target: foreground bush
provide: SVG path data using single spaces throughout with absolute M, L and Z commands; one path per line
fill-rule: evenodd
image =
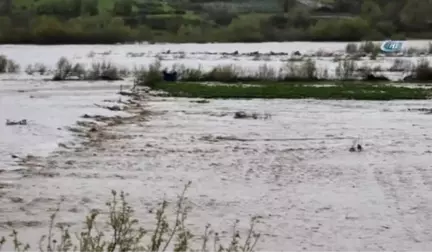
M 234 251 L 253 252 L 260 236 L 253 230 L 258 218 L 253 218 L 245 239 L 241 239 L 240 234 L 236 227 L 237 220 L 234 224 L 229 244 L 222 244 L 218 233 L 211 230 L 209 225 L 205 226 L 202 236 L 194 236 L 186 226 L 187 215 L 190 210 L 186 203 L 185 193 L 189 186 L 190 181 L 185 187 L 176 204 L 175 212 L 170 216 L 167 209 L 168 201 L 162 201 L 155 214 L 156 225 L 152 228 L 139 227 L 139 221 L 133 217 L 134 211 L 127 201 L 126 196 L 122 191 L 119 196 L 115 191 L 112 191 L 112 200 L 107 203 L 108 210 L 107 223 L 110 230 L 104 233 L 98 227 L 97 222 L 101 214 L 94 210 L 85 218 L 83 231 L 72 236 L 68 228 L 61 225 L 56 233 L 54 229 L 55 220 L 60 208 L 58 207 L 55 213 L 51 215 L 48 234 L 41 237 L 39 252 L 94 251 L 106 251 L 110 252 L 119 251 L 123 252 L 130 251 L 147 251 L 151 252 L 160 251 L 230 251 Z M 18 234 L 14 229 L 11 235 L 15 252 L 30 251 L 30 245 L 24 245 L 19 239 Z M 193 238 L 199 240 L 201 244 L 198 248 L 193 248 L 191 242 Z M 4 237 L 0 241 L 0 249 L 7 241 Z M 174 221 L 169 224 L 168 217 L 174 217 Z

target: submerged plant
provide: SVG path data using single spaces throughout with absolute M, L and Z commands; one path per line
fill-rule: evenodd
M 121 80 L 122 78 L 123 77 L 127 75 L 127 71 L 123 69 L 120 69 L 116 66 L 110 62 L 102 61 L 104 62 L 101 62 L 93 63 L 90 70 L 86 71 L 86 75 L 85 79 L 90 80 Z
M 358 47 L 356 43 L 348 43 L 345 48 L 345 52 L 349 54 L 353 54 L 358 52 Z
M 161 60 L 157 60 L 151 64 L 146 68 L 142 67 L 134 71 L 135 83 L 135 85 L 152 87 L 159 82 L 163 81 L 161 70 Z
M 337 77 L 342 80 L 347 80 L 352 79 L 354 78 L 354 74 L 356 70 L 357 66 L 355 60 L 345 59 L 339 62 L 335 72 Z
M 123 76 L 127 76 L 127 71 L 123 69 L 119 69 L 118 67 L 111 63 L 106 61 L 93 63 L 90 69 L 86 69 L 82 64 L 77 63 L 73 64 L 67 58 L 63 57 L 57 62 L 57 66 L 54 75 L 53 80 L 60 81 L 75 78 L 79 80 L 88 80 L 92 81 L 97 80 L 121 80 Z
M 61 57 L 57 63 L 57 65 L 53 79 L 54 80 L 65 80 L 72 77 L 75 77 L 79 79 L 83 79 L 86 73 L 85 69 L 81 64 L 75 63 L 77 64 L 72 64 L 67 58 L 63 57 Z
M 17 63 L 3 55 L 0 55 L 0 73 L 15 73 L 19 71 L 20 69 L 20 67 Z
M 35 73 L 40 73 L 38 74 L 43 75 L 48 72 L 48 67 L 41 63 L 36 63 L 32 65 L 28 65 L 25 70 L 26 73 L 30 75 L 33 75 Z

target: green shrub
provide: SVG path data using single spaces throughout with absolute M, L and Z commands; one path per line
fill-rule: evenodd
M 233 82 L 238 81 L 240 77 L 242 74 L 242 69 L 234 65 L 223 65 L 225 66 L 220 65 L 222 66 L 217 66 L 207 73 L 206 73 L 204 78 L 209 81 L 228 82 Z
M 161 71 L 161 62 L 160 60 L 156 60 L 156 61 L 148 66 L 148 68 L 144 68 L 136 69 L 134 72 L 135 81 L 135 85 L 152 87 L 163 80 L 162 74 Z

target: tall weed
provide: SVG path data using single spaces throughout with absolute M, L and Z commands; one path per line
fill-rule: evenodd
M 20 70 L 20 66 L 15 62 L 13 60 L 9 59 L 4 55 L 0 55 L 0 73 L 15 73 L 19 71 Z
M 156 60 L 156 61 L 149 65 L 147 68 L 143 67 L 134 70 L 135 84 L 134 82 L 135 85 L 152 87 L 163 80 L 162 74 L 161 71 L 161 62 L 160 60 Z
M 82 231 L 74 235 L 69 231 L 69 227 L 57 225 L 56 219 L 60 209 L 60 203 L 50 218 L 50 223 L 47 235 L 43 235 L 40 240 L 39 252 L 61 252 L 84 251 L 115 252 L 113 251 L 130 252 L 146 251 L 150 252 L 161 251 L 233 251 L 253 252 L 261 234 L 255 233 L 255 226 L 259 217 L 253 217 L 248 231 L 245 238 L 241 239 L 240 233 L 237 227 L 238 221 L 234 222 L 231 238 L 228 244 L 222 244 L 218 233 L 211 230 L 209 225 L 205 226 L 204 233 L 201 237 L 192 235 L 186 224 L 188 214 L 191 210 L 187 203 L 185 195 L 191 183 L 189 182 L 179 196 L 172 216 L 168 210 L 169 203 L 165 200 L 160 203 L 155 215 L 155 226 L 151 228 L 140 227 L 138 219 L 134 218 L 134 209 L 127 201 L 125 192 L 119 193 L 112 191 L 112 199 L 106 205 L 108 209 L 107 224 L 110 230 L 103 230 L 97 225 L 101 212 L 94 210 L 86 217 Z M 15 252 L 30 251 L 30 246 L 22 243 L 18 236 L 18 232 L 13 230 L 11 236 Z M 200 242 L 199 248 L 193 248 L 192 238 L 197 238 Z M 0 249 L 8 241 L 3 236 L 0 241 Z M 174 217 L 174 222 L 167 221 L 169 217 Z M 209 242 L 212 238 L 214 246 L 211 248 Z M 59 226 L 57 232 L 54 227 Z

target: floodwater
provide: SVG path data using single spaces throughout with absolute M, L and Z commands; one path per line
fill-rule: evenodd
M 89 209 L 105 209 L 104 202 L 109 199 L 111 189 L 129 192 L 129 201 L 136 210 L 136 216 L 145 227 L 153 223 L 150 212 L 163 198 L 173 203 L 187 181 L 193 181 L 187 195 L 192 208 L 188 221 L 193 232 L 200 236 L 207 222 L 226 237 L 234 220 L 239 218 L 241 231 L 246 230 L 250 216 L 257 215 L 263 217 L 256 229 L 263 235 L 256 248 L 269 251 L 284 250 L 429 250 L 432 245 L 432 193 L 432 158 L 431 115 L 409 109 L 432 108 L 432 101 L 394 101 L 388 102 L 296 100 L 212 100 L 208 103 L 194 103 L 192 99 L 149 97 L 140 102 L 149 115 L 117 125 L 105 127 L 106 138 L 94 144 L 82 145 L 83 139 L 67 129 L 84 115 L 129 116 L 134 112 L 113 112 L 95 105 L 111 105 L 121 98 L 124 102 L 129 98 L 116 94 L 120 85 L 131 85 L 130 81 L 112 83 L 104 82 L 72 82 L 56 83 L 44 81 L 35 76 L 9 75 L 0 80 L 0 121 L 27 119 L 28 125 L 10 127 L 0 122 L 0 235 L 6 234 L 14 227 L 35 249 L 42 230 L 47 231 L 50 211 L 55 207 L 60 197 L 64 197 L 59 219 L 77 231 Z M 140 58 L 125 58 L 125 54 L 135 48 L 147 47 L 151 50 L 228 51 L 236 50 L 253 51 L 259 50 L 286 51 L 299 50 L 300 43 L 267 43 L 242 45 L 163 45 L 69 46 L 2 46 L 0 51 L 23 65 L 40 62 L 54 65 L 60 56 L 85 55 L 92 51 L 114 50 L 125 63 L 132 59 L 138 63 Z M 233 119 L 236 111 L 271 113 L 271 119 Z M 364 148 L 363 152 L 348 152 L 354 139 L 359 139 Z M 22 166 L 11 154 L 23 157 L 30 154 L 36 156 Z M 343 49 L 344 45 L 330 42 L 322 47 Z M 141 58 L 145 65 L 150 58 Z M 313 43 L 305 43 L 305 48 Z
M 200 67 L 205 70 L 220 65 L 234 64 L 250 71 L 255 71 L 265 63 L 278 69 L 287 64 L 293 53 L 297 51 L 304 55 L 315 55 L 314 59 L 319 69 L 326 69 L 330 75 L 334 74 L 337 63 L 333 62 L 334 57 L 343 55 L 347 43 L 291 42 L 283 43 L 223 43 L 201 44 L 149 44 L 107 45 L 62 45 L 56 46 L 8 45 L 0 45 L 1 53 L 18 62 L 24 67 L 31 64 L 42 63 L 50 68 L 54 68 L 60 57 L 64 56 L 74 62 L 89 66 L 93 62 L 100 62 L 104 60 L 129 69 L 150 64 L 157 59 L 162 59 L 162 66 L 169 68 L 176 64 L 194 68 Z M 397 57 L 382 57 L 372 61 L 366 56 L 357 65 L 373 68 L 377 66 L 387 69 L 392 66 L 393 62 Z M 426 40 L 404 41 L 403 50 L 411 48 L 427 49 L 430 41 Z M 388 77 L 398 79 L 401 73 L 387 73 Z M 417 61 L 418 57 L 409 57 L 404 59 L 413 63 Z M 265 55 L 256 56 L 253 52 L 258 52 Z M 427 59 L 432 61 L 432 56 L 428 54 Z M 228 55 L 237 51 L 239 55 Z

